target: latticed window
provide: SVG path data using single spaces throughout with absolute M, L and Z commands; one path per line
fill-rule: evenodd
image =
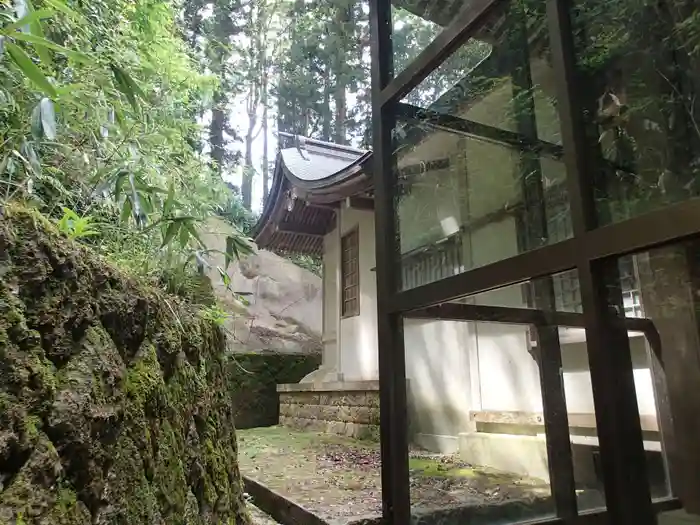
M 341 242 L 342 295 L 342 317 L 350 317 L 359 315 L 360 311 L 359 292 L 359 234 L 356 228 L 343 236 Z
M 402 259 L 402 289 L 409 289 L 442 279 L 463 272 L 461 235 L 457 234 L 404 255 Z
M 641 298 L 636 259 L 632 256 L 627 256 L 619 258 L 620 283 L 625 317 L 643 317 Z M 556 308 L 559 311 L 574 312 L 582 312 L 582 305 L 580 289 L 577 272 L 573 270 L 551 276 L 554 291 Z M 573 233 L 571 221 L 571 215 L 566 203 L 549 208 L 548 223 L 548 237 L 551 242 L 559 242 L 571 237 Z

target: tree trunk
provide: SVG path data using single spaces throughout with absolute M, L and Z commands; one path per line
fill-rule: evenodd
M 241 191 L 243 204 L 246 209 L 251 210 L 252 206 L 252 186 L 254 171 L 252 156 L 252 145 L 253 147 L 255 121 L 254 117 L 250 119 L 248 129 L 245 139 L 245 152 Z
M 347 74 L 347 67 L 345 63 L 344 58 L 348 56 L 350 41 L 348 37 L 348 28 L 351 16 L 349 6 L 341 4 L 338 7 L 336 14 L 336 20 L 339 39 L 341 43 L 341 49 L 336 53 L 335 82 L 334 90 L 335 118 L 334 141 L 339 144 L 344 144 L 347 142 L 346 135 L 346 121 L 347 111 L 346 100 Z
M 223 173 L 224 167 L 225 151 L 224 130 L 226 123 L 226 117 L 225 108 L 226 98 L 224 93 L 219 90 L 214 94 L 214 103 L 212 109 L 212 115 L 209 130 L 210 156 L 214 170 L 221 176 Z
M 335 131 L 335 142 L 339 144 L 344 144 L 347 142 L 346 135 L 346 103 L 345 86 L 343 82 L 343 86 L 336 86 L 335 102 L 336 110 L 335 120 L 336 124 Z
M 322 140 L 329 141 L 331 140 L 331 132 L 332 116 L 330 108 L 330 94 L 331 88 L 327 81 L 324 87 L 324 93 L 323 104 L 321 112 L 322 132 Z
M 265 61 L 262 82 L 262 92 L 261 99 L 263 107 L 262 122 L 263 146 L 263 160 L 262 171 L 263 193 L 263 203 L 265 203 L 267 199 L 269 190 L 269 170 L 268 147 L 268 93 L 269 73 L 267 64 Z

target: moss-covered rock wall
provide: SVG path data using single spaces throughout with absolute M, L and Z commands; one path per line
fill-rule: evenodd
M 279 398 L 276 388 L 278 384 L 297 383 L 305 376 L 319 367 L 321 363 L 321 353 L 315 354 L 246 353 L 236 353 L 233 357 L 231 390 L 236 393 L 234 403 L 234 415 L 237 427 L 241 429 L 276 425 L 279 421 Z
M 188 305 L 129 279 L 86 249 L 60 236 L 46 220 L 21 208 L 3 208 L 0 219 L 0 524 L 83 525 L 247 524 L 237 460 L 230 364 L 224 357 L 224 335 Z

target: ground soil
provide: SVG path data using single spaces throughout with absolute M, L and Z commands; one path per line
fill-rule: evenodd
M 342 522 L 361 517 L 378 516 L 381 512 L 380 452 L 376 443 L 308 432 L 300 432 L 278 427 L 239 430 L 239 462 L 242 473 L 255 479 L 325 519 Z M 516 500 L 529 500 L 549 495 L 549 486 L 540 480 L 523 478 L 466 464 L 451 456 L 439 456 L 413 449 L 409 462 L 411 499 L 413 512 L 467 506 L 481 506 Z

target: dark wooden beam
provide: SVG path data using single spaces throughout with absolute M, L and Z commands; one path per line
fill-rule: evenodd
M 540 310 L 536 309 L 467 304 L 459 303 L 444 303 L 439 305 L 422 308 L 410 311 L 404 314 L 406 318 L 451 320 L 494 322 L 513 324 L 531 324 L 535 325 L 550 324 L 560 327 L 574 327 L 585 328 L 585 320 L 584 315 L 580 313 Z M 650 319 L 642 318 L 620 318 L 619 320 L 626 330 L 641 332 L 646 335 L 654 326 Z
M 313 224 L 302 224 L 290 222 L 282 222 L 277 225 L 277 231 L 294 234 L 297 235 L 315 237 L 322 237 L 327 233 L 325 225 Z
M 305 206 L 309 208 L 317 209 L 322 210 L 329 210 L 334 212 L 340 208 L 340 203 L 338 202 L 319 203 L 313 202 L 305 201 Z
M 370 198 L 364 197 L 348 197 L 348 203 L 349 207 L 360 210 L 367 210 L 374 211 L 374 200 Z

